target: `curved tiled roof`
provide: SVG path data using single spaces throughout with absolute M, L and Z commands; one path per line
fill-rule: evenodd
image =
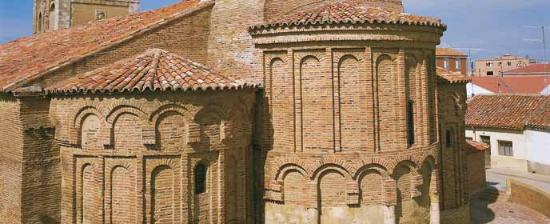
M 437 48 L 436 51 L 436 56 L 452 56 L 467 57 L 468 55 L 456 49 L 450 48 Z
M 459 83 L 463 84 L 467 83 L 471 81 L 471 78 L 470 78 L 465 75 L 458 72 L 451 72 L 441 67 L 437 66 L 436 69 L 436 73 L 439 78 L 447 82 L 452 84 Z
M 550 96 L 506 95 L 490 95 L 486 96 L 476 96 L 469 100 L 467 112 L 465 117 L 466 125 L 470 127 L 487 128 L 494 128 L 518 130 L 522 130 L 528 127 L 535 127 L 545 129 L 550 129 L 550 100 Z
M 113 64 L 61 81 L 46 89 L 46 92 L 51 94 L 62 93 L 66 94 L 79 93 L 99 93 L 159 91 L 194 90 L 214 90 L 235 89 L 251 87 L 256 87 L 256 84 L 249 84 L 243 81 L 239 81 L 233 80 L 213 72 L 204 66 L 175 54 L 159 49 L 149 49 L 145 53 L 113 63 Z
M 19 39 L 0 46 L 0 91 L 11 91 L 24 83 L 37 78 L 43 74 L 67 64 L 71 63 L 122 41 L 127 40 L 146 31 L 196 11 L 212 5 L 213 3 L 202 4 L 200 0 L 189 0 L 165 8 L 131 15 L 123 17 L 116 17 L 104 20 L 91 22 L 86 25 L 53 31 Z
M 489 145 L 488 145 L 484 143 L 471 140 L 466 140 L 467 145 L 466 146 L 465 148 L 468 150 L 473 152 L 484 151 L 488 149 L 489 149 Z
M 340 2 L 324 5 L 317 8 L 300 11 L 271 20 L 264 24 L 257 25 L 250 28 L 250 32 L 279 27 L 294 27 L 310 25 L 326 24 L 324 25 L 339 24 L 398 24 L 411 25 L 432 26 L 445 28 L 446 27 L 439 19 L 432 17 L 416 16 L 404 13 L 388 8 L 367 6 L 361 3 L 361 0 L 345 0 Z

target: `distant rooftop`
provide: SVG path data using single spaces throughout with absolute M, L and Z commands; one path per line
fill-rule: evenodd
M 469 100 L 467 112 L 465 118 L 467 127 L 480 128 L 495 128 L 517 130 L 522 130 L 526 128 L 533 128 L 550 130 L 550 96 L 505 95 L 491 95 L 489 96 L 476 96 Z

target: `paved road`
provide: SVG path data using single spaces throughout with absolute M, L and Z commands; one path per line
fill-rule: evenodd
M 546 224 L 550 223 L 550 219 L 539 213 L 522 205 L 511 203 L 504 200 L 499 200 L 495 202 L 490 202 L 478 199 L 471 202 L 471 204 L 472 224 L 540 224 Z M 550 193 L 550 177 L 541 175 L 502 169 L 490 169 L 486 171 L 488 185 L 496 188 L 503 193 L 506 191 L 506 181 L 509 177 L 533 186 Z
M 550 176 L 547 176 L 538 174 L 534 174 L 526 172 L 502 169 L 488 169 L 486 173 L 487 177 L 486 178 L 488 183 L 493 186 L 500 190 L 506 190 L 506 181 L 508 178 L 512 178 L 540 189 L 550 193 Z

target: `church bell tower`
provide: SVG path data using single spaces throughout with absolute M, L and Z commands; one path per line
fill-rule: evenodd
M 140 0 L 34 0 L 33 30 L 35 34 L 47 31 L 71 27 L 88 23 L 90 21 L 99 20 L 107 18 L 126 15 L 138 12 L 139 8 Z

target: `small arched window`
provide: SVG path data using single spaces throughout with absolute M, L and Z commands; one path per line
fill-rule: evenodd
M 55 25 L 56 21 L 55 4 L 51 4 L 49 11 L 48 17 L 49 21 L 48 28 L 49 30 L 53 30 L 56 29 Z
M 37 32 L 42 32 L 42 28 L 43 18 L 42 13 L 39 13 L 37 23 Z
M 450 129 L 447 129 L 446 132 L 446 147 L 450 148 L 454 146 L 454 131 Z
M 414 101 L 410 100 L 407 103 L 407 109 L 406 107 L 407 113 L 407 142 L 409 146 L 411 146 L 415 144 L 415 133 L 414 128 L 415 130 L 414 123 Z
M 195 194 L 201 194 L 206 192 L 206 182 L 207 168 L 204 164 L 200 163 L 195 167 L 195 173 L 194 171 L 195 176 L 194 181 L 195 179 Z

